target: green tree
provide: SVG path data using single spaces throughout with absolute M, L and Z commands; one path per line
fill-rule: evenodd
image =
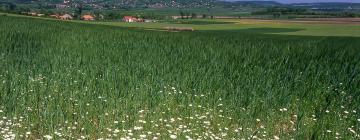
M 76 0 L 72 2 L 76 5 L 75 13 L 75 17 L 79 19 L 81 19 L 82 14 L 84 7 L 83 6 L 83 2 L 80 0 Z
M 192 13 L 191 16 L 191 18 L 194 18 L 192 19 L 197 18 L 197 14 L 196 13 Z
M 205 18 L 203 19 L 207 18 L 207 15 L 206 14 L 202 14 L 202 18 Z
M 280 12 L 274 12 L 273 14 L 273 18 L 280 18 L 281 14 Z
M 185 13 L 182 11 L 180 11 L 181 20 L 182 19 L 184 19 Z
M 105 18 L 108 20 L 115 20 L 116 18 L 116 14 L 113 12 L 111 12 L 107 14 Z
M 191 14 L 188 12 L 186 12 L 186 19 L 190 19 L 189 18 Z
M 9 3 L 9 9 L 10 11 L 14 11 L 16 8 L 17 7 L 16 4 L 13 3 Z

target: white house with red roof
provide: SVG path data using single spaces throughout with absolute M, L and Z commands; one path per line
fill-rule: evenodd
M 138 19 L 136 17 L 130 16 L 124 16 L 123 19 L 124 22 L 138 22 Z

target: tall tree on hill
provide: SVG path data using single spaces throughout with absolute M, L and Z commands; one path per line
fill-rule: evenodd
M 182 11 L 180 11 L 181 20 L 182 19 L 184 19 L 185 13 Z
M 9 9 L 10 11 L 14 11 L 16 8 L 17 7 L 16 4 L 10 3 L 9 4 Z
M 281 16 L 281 12 L 274 12 L 273 14 L 273 18 L 280 18 Z
M 83 6 L 81 2 L 78 6 L 77 4 L 77 7 L 76 14 L 79 19 L 80 19 L 83 11 Z
M 74 16 L 79 19 L 81 19 L 81 17 L 83 10 L 83 1 L 81 0 L 73 0 L 72 3 L 74 6 L 75 4 L 75 8 L 76 8 L 74 13 L 76 14 Z
M 196 13 L 192 13 L 191 16 L 191 18 L 194 18 L 192 19 L 197 18 L 197 14 Z
M 186 19 L 189 19 L 191 14 L 188 12 L 186 12 Z
M 205 18 L 203 19 L 207 18 L 207 15 L 206 14 L 202 14 L 202 18 Z
M 108 20 L 112 20 L 116 19 L 116 13 L 112 12 L 109 12 L 106 16 L 105 18 Z

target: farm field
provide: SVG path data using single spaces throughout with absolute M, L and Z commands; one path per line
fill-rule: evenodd
M 240 30 L 225 30 L 230 27 L 213 24 L 204 26 L 188 24 L 205 30 L 191 32 L 165 32 L 123 27 L 122 23 L 102 23 L 88 24 L 9 16 L 0 16 L 0 139 L 220 139 L 360 139 L 360 76 L 360 40 L 357 25 L 326 24 L 326 28 L 320 25 L 300 26 L 308 30 L 299 31 L 295 30 L 301 25 L 292 24 L 284 27 L 274 23 L 271 27 L 264 28 L 262 24 L 242 23 L 250 28 Z M 213 25 L 224 30 L 209 30 Z M 158 26 L 165 23 L 155 23 L 149 25 Z M 337 32 L 328 30 L 332 27 Z M 316 32 L 310 28 L 320 30 Z
M 170 22 L 152 23 L 136 23 L 114 22 L 94 22 L 74 21 L 77 22 L 91 24 L 96 24 L 126 27 L 144 29 L 163 29 L 167 27 L 183 27 L 192 28 L 196 30 L 205 31 L 217 31 L 222 30 L 242 32 L 253 32 L 255 31 L 259 33 L 274 34 L 293 35 L 316 36 L 335 36 L 356 37 L 360 37 L 360 22 L 351 22 L 340 24 L 335 21 L 331 22 L 304 21 L 300 20 L 268 20 L 246 19 L 217 19 L 213 20 L 209 19 L 198 19 L 194 20 L 190 19 L 188 20 L 179 20 L 179 23 Z
M 199 31 L 223 31 L 250 32 L 255 32 L 265 34 L 274 34 L 291 35 L 314 36 L 332 36 L 355 37 L 360 37 L 360 22 L 356 19 L 357 22 L 352 22 L 350 17 L 350 21 L 346 21 L 346 19 L 336 19 L 328 21 L 323 21 L 320 19 L 314 21 L 314 19 L 294 20 L 268 20 L 246 19 L 188 19 L 171 21 L 163 21 L 156 23 L 130 23 L 115 21 L 111 22 L 95 21 L 91 22 L 87 21 L 83 21 L 75 20 L 66 22 L 72 22 L 88 24 L 105 25 L 140 29 L 151 30 L 163 30 L 167 27 L 179 27 L 192 28 Z M 51 20 L 56 20 L 54 19 L 45 18 L 22 16 L 23 15 L 6 14 L 6 15 L 10 16 L 31 18 Z

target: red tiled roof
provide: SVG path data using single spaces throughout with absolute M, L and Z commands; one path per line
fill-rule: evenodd
M 135 17 L 131 16 L 124 16 L 123 19 L 137 19 Z
M 88 19 L 93 19 L 94 17 L 90 15 L 85 15 L 81 18 Z

